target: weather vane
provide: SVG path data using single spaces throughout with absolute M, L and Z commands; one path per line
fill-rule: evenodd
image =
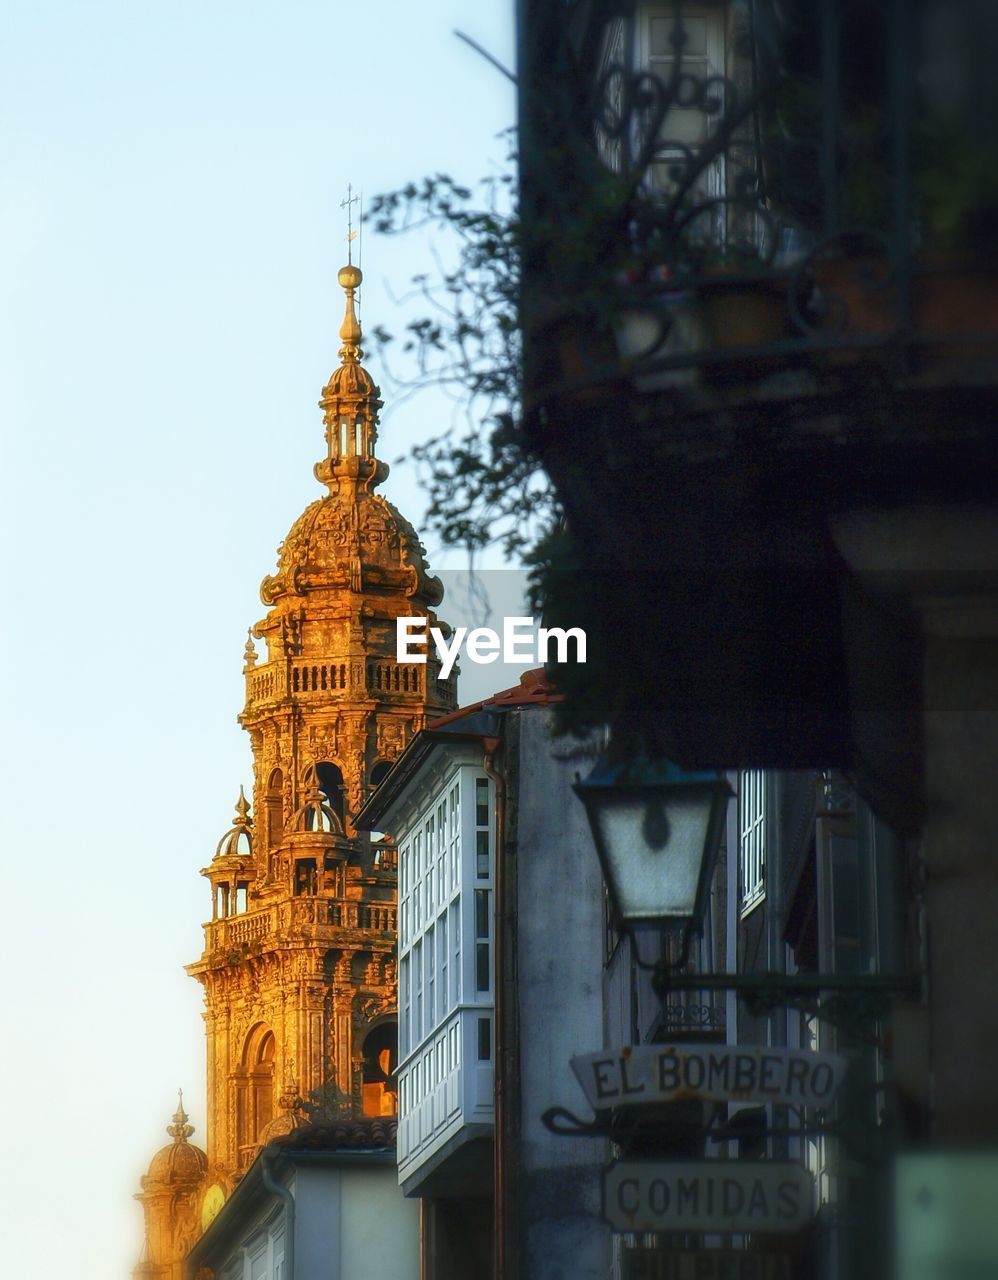
M 340 208 L 346 208 L 348 221 L 348 232 L 347 236 L 348 246 L 348 263 L 352 265 L 352 242 L 358 237 L 358 232 L 353 229 L 352 212 L 352 205 L 360 202 L 360 197 L 352 195 L 352 184 L 348 184 L 348 189 L 346 198 L 340 204 Z

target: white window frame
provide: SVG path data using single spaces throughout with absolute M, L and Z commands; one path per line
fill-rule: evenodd
M 726 73 L 725 38 L 725 4 L 685 5 L 682 15 L 683 20 L 702 19 L 705 24 L 705 43 L 704 68 L 709 76 L 718 77 L 717 87 L 719 93 Z M 668 77 L 672 56 L 652 55 L 652 23 L 660 19 L 672 20 L 675 16 L 674 8 L 664 5 L 639 6 L 636 56 L 639 68 L 647 70 L 664 81 Z M 704 198 L 723 197 L 725 184 L 724 157 L 720 156 L 711 165 L 706 174 L 706 186 L 702 193 Z M 709 139 L 715 121 L 723 117 L 724 107 L 723 101 L 719 112 L 707 118 L 705 140 Z M 652 174 L 647 177 L 652 186 L 657 187 Z M 692 60 L 687 52 L 683 59 L 684 64 Z M 664 123 L 667 133 L 669 115 Z M 668 163 L 662 159 L 654 163 Z
M 767 814 L 767 803 L 769 788 L 766 770 L 741 770 L 738 781 L 739 886 L 740 913 L 743 917 L 765 899 Z

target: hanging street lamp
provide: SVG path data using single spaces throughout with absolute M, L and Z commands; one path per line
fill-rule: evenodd
M 574 789 L 585 806 L 615 916 L 624 929 L 644 924 L 680 923 L 697 932 L 701 930 L 731 789 L 723 774 L 715 771 L 688 772 L 669 761 L 641 757 L 613 765 L 603 757 L 586 779 L 577 778 Z

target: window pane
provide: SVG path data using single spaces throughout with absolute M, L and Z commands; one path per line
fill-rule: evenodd
M 427 1029 L 433 1026 L 436 1018 L 435 997 L 435 970 L 434 937 L 434 929 L 432 926 L 427 932 L 425 950 L 427 997 L 426 1007 Z
M 439 985 L 440 1013 L 442 1018 L 447 1012 L 449 1007 L 448 966 L 449 961 L 447 927 L 447 916 L 446 911 L 440 918 L 438 925 L 440 981 Z
M 489 936 L 489 890 L 475 890 L 475 899 L 476 938 L 487 940 Z
M 487 878 L 489 874 L 489 834 L 487 830 L 481 830 L 476 833 L 476 862 L 478 878 Z
M 489 989 L 489 970 L 490 966 L 489 947 L 488 943 L 478 943 L 476 947 L 476 991 L 486 993 Z
M 491 1020 L 488 1018 L 478 1018 L 478 1059 L 485 1062 L 491 1058 Z
M 461 945 L 460 898 L 450 905 L 451 920 L 450 925 L 450 933 L 453 949 L 452 984 L 451 1001 L 453 1005 L 457 1005 L 461 999 Z
M 765 803 L 766 793 L 764 772 L 759 770 L 743 771 L 739 779 L 739 862 L 740 892 L 743 908 L 753 905 L 763 897 L 765 886 Z
M 707 50 L 707 22 L 705 18 L 688 16 L 681 19 L 681 34 L 685 40 L 682 49 L 683 60 L 696 57 L 705 57 Z M 652 57 L 675 57 L 675 48 L 673 42 L 675 23 L 674 17 L 653 17 L 650 21 L 650 52 Z

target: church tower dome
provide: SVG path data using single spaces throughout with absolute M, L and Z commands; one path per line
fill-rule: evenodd
M 185 1257 L 197 1238 L 203 1185 L 208 1166 L 207 1154 L 189 1141 L 194 1131 L 184 1110 L 182 1091 L 178 1091 L 178 1106 L 166 1131 L 173 1140 L 154 1155 L 137 1197 L 144 1209 L 146 1234 L 143 1255 L 132 1274 L 135 1280 L 183 1280 Z
M 207 1165 L 207 1155 L 199 1148 L 188 1141 L 195 1131 L 183 1107 L 182 1091 L 178 1092 L 178 1106 L 166 1131 L 174 1140 L 159 1150 L 153 1158 L 143 1184 L 144 1189 L 150 1190 L 164 1186 L 197 1186 L 204 1175 Z
M 360 592 L 366 584 L 402 593 L 416 605 L 433 606 L 442 601 L 442 584 L 428 573 L 424 550 L 413 527 L 386 498 L 372 492 L 389 474 L 388 466 L 375 456 L 379 410 L 382 406 L 379 389 L 361 362 L 361 327 L 355 312 L 355 293 L 363 278 L 359 268 L 349 265 L 340 270 L 339 280 L 346 293 L 346 314 L 340 330 L 340 364 L 326 384 L 319 404 L 324 412 L 326 456 L 315 464 L 314 474 L 327 488 L 327 494 L 308 506 L 280 545 L 277 574 L 264 578 L 260 593 L 264 605 L 272 605 L 283 597 L 300 597 L 315 591 L 346 588 Z

